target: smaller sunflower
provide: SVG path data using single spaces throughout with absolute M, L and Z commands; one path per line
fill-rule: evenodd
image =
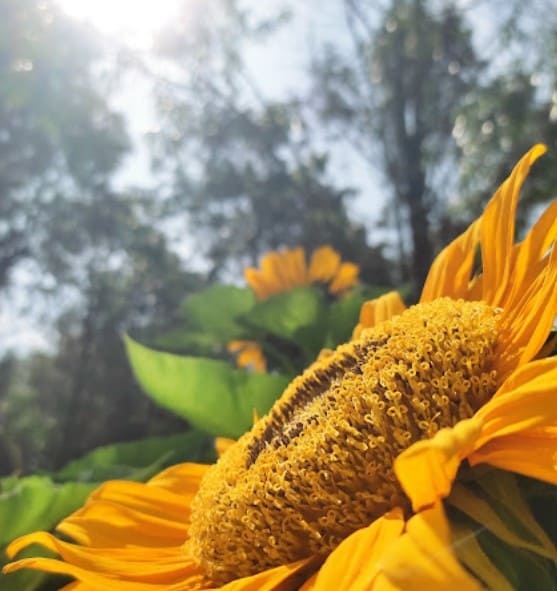
M 290 290 L 294 288 L 319 283 L 326 285 L 329 293 L 336 296 L 340 295 L 356 285 L 358 280 L 359 268 L 356 264 L 348 262 L 342 262 L 339 253 L 329 246 L 322 246 L 314 251 L 308 265 L 306 261 L 306 254 L 303 248 L 286 249 L 281 252 L 269 252 L 261 260 L 259 268 L 245 268 L 245 279 L 253 290 L 258 300 L 264 300 L 273 295 Z

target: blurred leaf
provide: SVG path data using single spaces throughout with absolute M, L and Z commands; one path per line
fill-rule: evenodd
M 57 481 L 99 482 L 110 479 L 121 479 L 143 481 L 151 477 L 158 471 L 166 466 L 184 461 L 203 462 L 211 462 L 215 459 L 212 454 L 212 441 L 206 434 L 199 431 L 192 430 L 185 433 L 164 437 L 153 437 L 135 441 L 104 446 L 96 449 L 79 459 L 71 462 L 52 476 Z
M 182 353 L 188 351 L 195 351 L 195 354 L 208 356 L 223 348 L 223 341 L 218 337 L 208 333 L 192 331 L 193 329 L 185 327 L 178 327 L 159 336 L 153 342 L 154 346 L 170 352 Z
M 227 363 L 208 359 L 182 356 L 154 351 L 135 342 L 130 337 L 124 337 L 129 358 L 137 379 L 147 394 L 160 404 L 178 415 L 188 419 L 193 425 L 214 435 L 237 438 L 251 427 L 254 408 L 260 416 L 266 413 L 287 384 L 289 379 L 283 375 L 257 374 L 231 368 Z
M 153 344 L 168 351 L 177 352 L 195 351 L 199 355 L 212 355 L 223 350 L 224 345 L 230 340 L 243 337 L 246 331 L 238 319 L 253 307 L 255 300 L 253 293 L 250 289 L 224 285 L 213 285 L 207 289 L 192 295 L 185 299 L 181 307 L 181 314 L 185 321 L 185 325 L 177 327 L 157 338 Z
M 22 535 L 39 530 L 52 530 L 59 521 L 79 508 L 83 503 L 88 495 L 97 485 L 96 483 L 72 483 L 56 484 L 47 476 L 30 476 L 24 478 L 10 477 L 0 480 L 0 546 L 1 550 L 0 565 L 8 562 L 3 548 L 12 540 Z M 50 578 L 48 574 L 32 571 L 22 571 L 0 578 L 0 591 L 33 591 L 42 587 Z M 24 552 L 20 556 L 33 556 L 36 546 Z M 49 554 L 41 549 L 40 555 L 44 556 Z
M 366 299 L 364 295 L 358 291 L 354 291 L 341 299 L 332 303 L 328 311 L 328 331 L 324 347 L 333 348 L 350 340 L 352 332 L 358 321 L 360 310 L 362 305 Z
M 9 477 L 0 480 L 1 491 L 0 498 L 0 546 L 3 546 L 16 537 L 35 530 L 49 530 L 64 517 L 68 515 L 80 507 L 88 494 L 98 484 L 90 483 L 74 482 L 57 484 L 48 476 L 29 476 L 22 478 Z
M 541 481 L 520 476 L 519 480 L 529 502 L 534 515 L 555 544 L 557 545 L 557 487 L 551 484 Z
M 195 327 L 205 332 L 219 337 L 221 342 L 225 342 L 242 334 L 243 330 L 237 321 L 238 317 L 247 312 L 255 305 L 255 299 L 251 289 L 222 285 L 215 285 L 203 291 L 192 295 L 183 303 L 183 313 L 191 320 Z
M 276 336 L 294 342 L 306 351 L 316 355 L 319 351 L 323 343 L 325 326 L 323 321 L 326 313 L 321 293 L 315 288 L 309 287 L 305 288 L 297 288 L 290 291 L 277 294 L 264 301 L 258 303 L 244 316 L 244 320 L 252 326 Z

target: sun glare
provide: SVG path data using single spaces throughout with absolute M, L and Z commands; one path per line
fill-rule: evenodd
M 124 43 L 136 48 L 147 49 L 151 47 L 155 33 L 167 22 L 179 15 L 179 7 L 185 0 L 57 0 L 62 9 L 72 17 L 88 22 L 105 34 L 116 36 Z

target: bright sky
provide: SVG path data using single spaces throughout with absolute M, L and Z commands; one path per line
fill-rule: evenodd
M 80 20 L 86 21 L 105 34 L 119 37 L 126 45 L 139 49 L 149 49 L 152 44 L 154 35 L 165 23 L 178 15 L 182 0 L 56 0 L 66 13 Z

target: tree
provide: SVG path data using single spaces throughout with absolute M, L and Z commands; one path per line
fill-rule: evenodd
M 105 186 L 108 178 L 117 166 L 128 145 L 122 119 L 108 107 L 102 81 L 96 72 L 102 52 L 98 41 L 91 32 L 64 16 L 53 1 L 37 2 L 33 0 L 8 0 L 0 5 L 0 288 L 7 285 L 9 272 L 22 258 L 40 256 L 44 244 L 52 243 L 52 236 L 45 237 L 43 219 L 52 201 L 79 193 L 85 188 L 92 189 Z
M 76 294 L 70 303 L 65 302 L 57 313 L 52 345 L 50 352 L 33 354 L 0 368 L 0 403 L 7 421 L 0 423 L 0 443 L 11 451 L 9 469 L 57 468 L 65 462 L 99 445 L 151 435 L 186 430 L 186 423 L 157 408 L 140 390 L 134 379 L 125 354 L 122 338 L 124 331 L 146 340 L 173 325 L 181 302 L 186 294 L 205 285 L 202 276 L 184 271 L 181 261 L 169 248 L 166 238 L 149 223 L 145 207 L 139 207 L 144 200 L 120 194 L 107 193 L 93 203 L 81 202 L 72 204 L 72 215 L 65 218 L 63 231 L 57 232 L 61 245 L 50 253 L 57 256 L 49 263 L 65 287 Z
M 439 199 L 441 188 L 446 188 L 446 179 L 440 180 L 448 163 L 454 165 L 452 134 L 455 117 L 462 102 L 477 81 L 482 65 L 475 53 L 470 34 L 455 6 L 447 2 L 435 10 L 433 4 L 422 0 L 395 0 L 377 14 L 366 10 L 366 3 L 358 0 L 345 0 L 344 5 L 348 29 L 354 50 L 349 53 L 343 48 L 329 46 L 315 59 L 312 67 L 315 86 L 321 88 L 314 101 L 323 124 L 337 127 L 370 164 L 375 164 L 379 153 L 382 173 L 391 188 L 393 199 L 390 209 L 398 235 L 400 260 L 405 260 L 405 234 L 408 227 L 411 242 L 410 275 L 416 290 L 421 287 L 436 248 L 434 229 L 444 210 Z
M 464 156 L 460 168 L 460 198 L 453 209 L 454 217 L 467 222 L 481 210 L 491 192 L 508 174 L 510 163 L 517 161 L 534 143 L 541 142 L 553 147 L 557 140 L 557 96 L 554 91 L 557 82 L 554 65 L 557 54 L 557 18 L 550 2 L 546 0 L 536 0 L 527 6 L 515 1 L 505 2 L 497 0 L 483 5 L 484 14 L 493 24 L 493 32 L 485 46 L 480 48 L 489 65 L 480 82 L 460 108 L 453 132 L 456 141 Z M 519 227 L 525 227 L 532 205 L 548 200 L 554 195 L 557 184 L 557 154 L 552 149 L 536 166 L 536 170 L 524 189 L 523 206 L 519 211 Z
M 302 245 L 309 249 L 329 242 L 345 256 L 359 262 L 368 252 L 364 227 L 350 220 L 347 211 L 347 201 L 352 192 L 346 187 L 339 188 L 329 179 L 327 154 L 312 144 L 302 106 L 297 100 L 270 101 L 263 97 L 245 67 L 242 49 L 246 39 L 256 42 L 260 36 L 267 36 L 282 19 L 257 23 L 232 0 L 212 5 L 210 22 L 202 22 L 186 36 L 180 28 L 166 32 L 160 52 L 173 66 L 173 80 L 159 80 L 160 131 L 153 139 L 156 160 L 168 179 L 167 191 L 175 211 L 186 210 L 192 234 L 198 238 L 200 250 L 211 267 L 211 277 L 228 273 L 237 277 L 241 268 L 255 264 L 264 252 L 286 246 Z M 379 249 L 375 249 L 376 267 L 380 279 L 388 281 L 389 269 Z

